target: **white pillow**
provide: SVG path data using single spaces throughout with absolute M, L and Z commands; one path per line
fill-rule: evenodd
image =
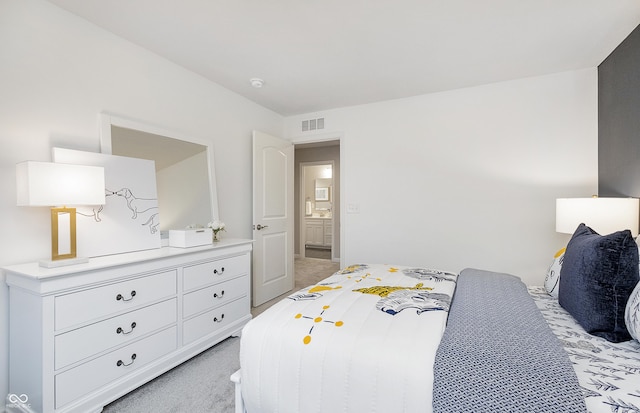
M 639 341 L 640 341 L 640 281 L 634 289 L 629 298 L 625 311 L 625 322 L 628 330 L 632 337 Z
M 564 259 L 564 254 L 567 248 L 561 248 L 554 256 L 554 260 L 548 269 L 545 280 L 544 286 L 547 293 L 556 298 L 558 298 L 558 290 L 561 267 Z

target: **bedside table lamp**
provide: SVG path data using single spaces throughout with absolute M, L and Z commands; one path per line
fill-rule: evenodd
M 103 167 L 44 162 L 26 161 L 16 165 L 17 206 L 46 206 L 51 207 L 51 235 L 52 249 L 51 260 L 41 261 L 40 265 L 48 268 L 87 262 L 88 258 L 77 258 L 76 229 L 76 209 L 66 206 L 91 205 L 103 205 L 105 201 L 105 190 L 104 171 Z
M 580 223 L 585 224 L 601 235 L 605 235 L 622 230 L 629 229 L 634 237 L 638 236 L 639 224 L 639 200 L 635 198 L 602 198 L 594 196 L 590 198 L 561 198 L 556 200 L 556 232 L 573 234 Z

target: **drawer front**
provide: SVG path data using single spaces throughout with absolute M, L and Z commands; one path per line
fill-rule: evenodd
M 248 277 L 243 276 L 186 294 L 183 303 L 183 316 L 187 318 L 202 311 L 212 308 L 217 307 L 247 294 L 248 288 Z
M 58 330 L 74 326 L 129 309 L 136 308 L 148 303 L 176 294 L 177 284 L 176 269 L 153 275 L 82 291 L 55 297 L 55 328 Z
M 99 322 L 55 336 L 55 369 L 61 368 L 116 346 L 135 340 L 144 335 L 175 323 L 177 319 L 177 298 L 169 300 Z
M 248 274 L 250 263 L 248 254 L 239 256 L 231 257 L 186 267 L 184 269 L 183 290 L 187 291 L 203 287 L 237 277 L 241 275 Z
M 56 408 L 60 408 L 84 395 L 126 375 L 177 349 L 177 329 L 175 326 L 131 344 L 121 349 L 112 352 L 55 376 L 55 402 Z
M 250 313 L 249 301 L 249 297 L 244 297 L 185 321 L 183 327 L 183 344 L 185 345 L 214 332 Z

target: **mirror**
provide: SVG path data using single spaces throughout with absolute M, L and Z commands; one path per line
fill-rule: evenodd
M 328 201 L 329 199 L 329 188 L 327 187 L 317 187 L 315 190 L 315 200 L 318 201 Z
M 217 197 L 214 172 L 213 151 L 209 145 L 147 124 L 106 114 L 101 114 L 101 152 L 115 155 L 154 160 L 156 167 L 156 181 L 160 214 L 160 230 L 164 232 L 170 229 L 181 229 L 191 225 L 205 225 L 217 216 Z
M 330 201 L 330 195 L 331 179 L 325 179 L 315 179 L 315 201 Z

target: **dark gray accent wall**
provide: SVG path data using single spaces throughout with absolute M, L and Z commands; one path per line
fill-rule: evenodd
M 598 156 L 599 196 L 621 196 L 640 197 L 640 25 L 598 66 L 598 117 L 599 125 Z

